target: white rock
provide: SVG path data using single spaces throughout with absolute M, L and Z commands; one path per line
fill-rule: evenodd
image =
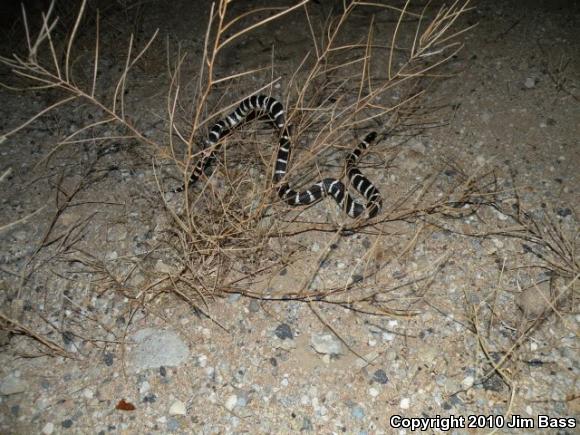
M 467 376 L 467 377 L 463 379 L 462 384 L 464 388 L 469 388 L 473 386 L 475 380 L 473 376 Z
M 176 401 L 172 403 L 169 409 L 169 415 L 173 416 L 178 415 L 185 415 L 186 413 L 186 407 L 184 403 L 178 400 L 176 400 Z
M 175 367 L 180 365 L 188 359 L 189 355 L 189 349 L 186 343 L 180 338 L 178 334 L 172 331 L 152 328 L 145 328 L 136 332 L 132 337 L 136 345 L 131 352 L 131 356 L 134 368 L 138 371 L 150 368 L 157 368 L 161 366 L 170 367 Z
M 376 398 L 379 394 L 379 392 L 376 388 L 372 387 L 368 390 L 369 395 L 374 398 L 375 396 Z
M 534 78 L 533 77 L 529 77 L 525 79 L 524 85 L 527 89 L 531 89 L 535 87 L 536 82 Z
M 492 242 L 497 248 L 502 249 L 504 247 L 504 243 L 500 240 L 495 238 L 491 238 Z
M 51 422 L 49 422 L 43 427 L 42 432 L 43 434 L 48 435 L 52 434 L 54 430 L 54 424 Z
M 390 341 L 394 340 L 395 336 L 394 334 L 387 332 L 383 332 L 382 335 L 382 339 L 385 341 Z
M 322 333 L 320 334 L 314 334 L 311 338 L 311 344 L 315 351 L 322 354 L 337 355 L 342 353 L 342 343 L 333 335 L 329 333 Z
M 410 399 L 408 398 L 403 398 L 400 402 L 400 408 L 405 410 L 410 408 Z
M 225 406 L 229 411 L 232 411 L 235 407 L 237 403 L 237 396 L 234 394 L 232 394 L 226 399 Z

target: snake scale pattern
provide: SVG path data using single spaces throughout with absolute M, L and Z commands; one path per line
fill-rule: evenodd
M 268 115 L 272 123 L 279 131 L 280 136 L 277 156 L 273 176 L 273 183 L 278 186 L 278 194 L 281 199 L 291 206 L 298 206 L 309 205 L 317 202 L 329 195 L 333 197 L 341 209 L 352 218 L 356 218 L 366 213 L 366 218 L 372 218 L 380 211 L 382 204 L 381 196 L 378 190 L 369 179 L 365 177 L 356 166 L 362 154 L 376 138 L 376 132 L 369 133 L 350 153 L 346 159 L 346 172 L 350 184 L 367 200 L 366 207 L 352 198 L 344 184 L 340 180 L 333 178 L 324 178 L 303 191 L 294 191 L 284 179 L 286 175 L 291 151 L 291 142 L 289 129 L 285 124 L 285 118 L 282 104 L 273 97 L 262 95 L 254 95 L 243 100 L 237 108 L 223 119 L 214 124 L 204 145 L 207 150 L 211 148 L 212 152 L 202 157 L 198 162 L 191 174 L 188 185 L 194 184 L 206 169 L 212 165 L 215 159 L 215 150 L 216 146 L 222 138 L 239 125 L 252 113 L 259 115 Z M 173 190 L 173 192 L 181 192 L 187 189 L 185 185 Z

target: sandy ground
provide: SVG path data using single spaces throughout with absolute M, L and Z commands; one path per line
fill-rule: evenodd
M 332 231 L 311 231 L 267 241 L 266 248 L 218 272 L 230 278 L 229 294 L 210 294 L 198 310 L 185 301 L 196 296 L 150 291 L 156 281 L 174 272 L 179 258 L 163 244 L 173 223 L 164 210 L 151 161 L 157 151 L 136 140 L 89 141 L 61 149 L 46 160 L 54 144 L 102 115 L 102 110 L 84 102 L 45 115 L 2 142 L 2 194 L 1 225 L 0 242 L 1 312 L 0 432 L 9 433 L 410 433 L 409 424 L 428 425 L 428 433 L 577 433 L 579 399 L 577 218 L 580 156 L 580 4 L 572 1 L 481 2 L 462 18 L 459 28 L 478 24 L 459 38 L 466 46 L 448 62 L 441 80 L 428 82 L 421 100 L 430 117 L 419 125 L 402 124 L 372 149 L 368 173 L 383 193 L 386 222 L 342 236 Z M 160 33 L 127 81 L 124 96 L 130 121 L 148 138 L 162 142 L 167 119 L 168 64 L 187 51 L 190 60 L 182 65 L 179 116 L 187 121 L 201 54 L 210 1 L 149 2 L 130 8 L 113 1 L 101 10 L 101 58 L 97 96 L 109 93 L 124 65 L 128 35 L 133 32 L 140 49 L 157 28 Z M 227 74 L 274 64 L 276 69 L 240 80 L 239 85 L 257 90 L 263 77 L 279 78 L 272 92 L 284 101 L 294 69 L 313 44 L 305 15 L 299 11 L 259 29 L 225 50 L 215 69 Z M 496 208 L 483 206 L 477 213 L 406 218 L 397 213 L 422 189 L 436 195 L 468 178 L 494 180 L 493 192 L 533 227 L 516 238 L 510 230 L 519 224 Z M 24 93 L 1 88 L 0 127 L 3 135 L 56 101 L 58 94 L 37 90 Z M 306 289 L 321 293 L 348 287 L 346 298 L 366 292 L 391 312 L 370 314 L 340 304 L 289 297 Z M 398 16 L 393 10 L 364 6 L 353 15 L 349 33 L 364 40 L 373 14 L 376 34 L 392 35 Z M 250 145 L 234 156 L 258 183 L 264 183 L 264 151 Z M 304 211 L 304 219 L 336 226 L 343 219 L 330 200 Z M 16 15 L 5 22 L 2 55 L 9 56 L 23 42 L 21 24 Z M 94 20 L 82 24 L 74 65 L 90 61 Z M 322 0 L 309 5 L 314 26 L 340 13 L 336 3 Z M 258 267 L 268 254 L 277 258 L 269 272 L 236 284 L 234 278 Z M 228 101 L 211 101 L 216 106 L 228 104 L 248 94 L 242 89 L 220 89 Z M 162 171 L 175 185 L 181 177 L 174 166 L 162 164 Z M 231 16 L 248 12 L 250 2 L 232 2 Z M 91 83 L 91 70 L 77 67 L 78 83 Z M 3 65 L 0 81 L 13 85 L 19 82 Z M 570 262 L 562 263 L 550 245 L 570 253 Z M 413 27 L 402 27 L 401 42 L 413 37 Z M 411 310 L 413 315 L 396 316 L 395 309 Z M 308 142 L 301 139 L 296 150 L 304 153 Z M 355 143 L 360 130 L 347 137 Z M 71 16 L 66 6 L 56 12 Z

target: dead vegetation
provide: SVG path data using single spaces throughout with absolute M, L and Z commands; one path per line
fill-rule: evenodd
M 97 258 L 74 248 L 84 222 L 77 223 L 57 239 L 49 237 L 52 226 L 27 263 L 23 278 L 58 257 L 72 258 L 97 277 L 98 288 L 118 290 L 131 301 L 131 313 L 156 303 L 164 295 L 176 296 L 215 321 L 211 301 L 217 296 L 235 292 L 264 301 L 303 301 L 312 307 L 337 306 L 372 316 L 412 316 L 434 303 L 429 292 L 455 254 L 451 247 L 420 268 L 413 268 L 413 251 L 436 231 L 481 240 L 513 238 L 522 241 L 523 253 L 519 258 L 500 257 L 498 281 L 478 304 L 466 303 L 463 320 L 476 337 L 493 373 L 498 373 L 511 388 L 513 398 L 517 388 L 517 366 L 522 354 L 521 347 L 544 322 L 578 310 L 577 232 L 568 232 L 547 213 L 538 219 L 520 203 L 516 186 L 508 189 L 498 182 L 498 168 L 488 167 L 465 171 L 444 161 L 434 162 L 431 172 L 387 199 L 383 212 L 372 221 L 353 221 L 343 217 L 329 200 L 306 210 L 290 208 L 279 202 L 270 181 L 276 134 L 253 120 L 222 140 L 218 168 L 179 198 L 168 199 L 165 190 L 188 179 L 191 168 L 205 151 L 198 146 L 210 126 L 247 96 L 261 92 L 283 97 L 292 129 L 295 149 L 288 176 L 295 187 L 305 186 L 322 176 L 343 174 L 341 155 L 368 130 L 379 130 L 379 140 L 365 159 L 364 169 L 383 191 L 407 140 L 436 120 L 421 102 L 426 90 L 461 48 L 460 35 L 469 29 L 458 25 L 470 2 L 456 2 L 437 11 L 411 8 L 408 1 L 398 13 L 394 34 L 384 35 L 370 18 L 368 34 L 349 41 L 344 29 L 361 8 L 381 8 L 373 2 L 351 2 L 319 28 L 306 0 L 284 9 L 258 9 L 232 17 L 227 1 L 219 1 L 211 11 L 202 55 L 193 100 L 184 91 L 185 81 L 180 72 L 188 58 L 181 54 L 170 60 L 165 137 L 160 141 L 145 135 L 132 120 L 123 96 L 134 67 L 145 57 L 157 34 L 137 48 L 132 38 L 128 43 L 124 68 L 104 99 L 97 93 L 100 49 L 98 20 L 88 83 L 75 78 L 75 43 L 86 2 L 65 42 L 55 40 L 56 17 L 48 10 L 37 33 L 26 25 L 27 51 L 22 55 L 0 58 L 26 90 L 57 92 L 59 99 L 22 124 L 4 133 L 5 141 L 64 105 L 90 104 L 103 116 L 59 139 L 44 159 L 56 158 L 59 151 L 86 143 L 106 143 L 113 140 L 137 141 L 156 155 L 155 170 L 159 204 L 163 204 L 171 220 L 159 249 L 174 267 L 168 273 L 146 272 L 139 260 L 122 276 Z M 284 84 L 276 64 L 226 74 L 218 67 L 222 53 L 259 27 L 292 13 L 303 13 L 312 38 L 312 48 Z M 363 249 L 341 284 L 327 287 L 314 283 L 336 254 L 336 245 L 358 234 L 367 236 L 371 243 Z M 542 293 L 546 308 L 514 325 L 519 309 L 513 304 L 501 307 L 496 300 L 547 285 L 550 290 Z M 64 349 L 2 313 L 2 328 L 29 336 L 60 356 Z M 281 271 L 295 266 L 302 267 L 302 280 L 290 288 L 272 291 L 269 285 Z M 543 270 L 545 281 L 533 279 L 526 290 L 507 284 L 506 276 L 522 268 L 531 274 Z M 33 260 L 49 241 L 55 251 L 40 263 Z M 129 278 L 136 273 L 147 274 L 146 286 L 132 287 Z M 314 255 L 307 249 L 313 234 L 324 244 Z M 70 191 L 53 216 L 53 225 L 72 198 Z M 395 263 L 403 279 L 394 282 L 386 271 Z M 514 330 L 509 340 L 497 338 L 506 323 Z M 413 39 L 404 39 L 401 26 L 414 26 Z M 182 177 L 167 177 L 167 167 L 178 168 Z M 262 77 L 257 86 L 247 78 Z M 451 166 L 456 176 L 445 175 Z

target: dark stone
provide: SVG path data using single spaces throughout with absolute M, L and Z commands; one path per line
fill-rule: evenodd
M 152 393 L 148 393 L 143 399 L 143 402 L 146 403 L 154 403 L 156 400 L 156 395 Z
M 363 276 L 358 274 L 354 274 L 352 277 L 352 281 L 353 283 L 357 283 L 363 281 Z
M 103 357 L 103 362 L 104 362 L 106 366 L 112 366 L 114 362 L 114 354 L 110 352 L 106 352 Z
M 70 331 L 64 331 L 63 333 L 62 331 L 62 336 L 63 342 L 65 346 L 71 346 L 74 342 L 74 334 Z
M 288 339 L 293 339 L 293 334 L 291 329 L 289 325 L 285 323 L 278 325 L 275 331 L 275 334 L 279 339 L 283 340 Z
M 570 208 L 566 207 L 567 208 L 557 208 L 556 211 L 557 214 L 562 217 L 566 217 L 571 215 L 572 214 L 572 210 Z
M 372 380 L 380 384 L 387 384 L 389 379 L 388 378 L 384 370 L 380 369 L 379 369 L 374 372 Z
M 503 391 L 504 387 L 504 382 L 500 376 L 496 374 L 494 374 L 486 378 L 482 383 L 482 385 L 485 390 L 499 392 Z
M 69 428 L 73 426 L 73 420 L 71 419 L 67 419 L 62 422 L 62 427 L 65 428 Z

